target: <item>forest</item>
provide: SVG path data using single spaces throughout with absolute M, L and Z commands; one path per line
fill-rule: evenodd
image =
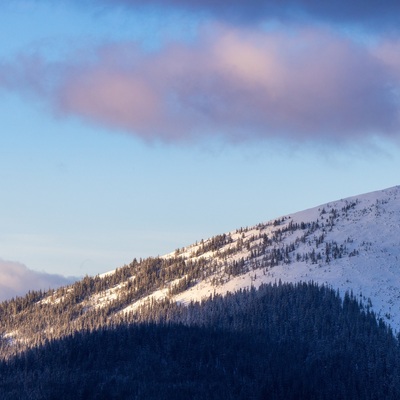
M 0 397 L 5 400 L 19 399 L 310 399 L 400 399 L 400 352 L 398 340 L 390 329 L 350 293 L 341 298 L 337 292 L 329 288 L 311 283 L 285 284 L 279 282 L 273 285 L 263 285 L 257 290 L 253 288 L 224 296 L 212 296 L 207 300 L 183 306 L 167 300 L 142 306 L 129 320 L 68 333 L 58 338 L 52 338 L 12 355 L 6 352 L 0 363 Z

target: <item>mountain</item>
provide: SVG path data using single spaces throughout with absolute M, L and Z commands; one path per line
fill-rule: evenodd
M 7 400 L 26 398 L 34 400 L 51 399 L 112 399 L 269 399 L 400 399 L 400 337 L 392 333 L 400 329 L 400 292 L 398 263 L 400 248 L 400 186 L 333 202 L 203 240 L 163 256 L 137 260 L 108 273 L 83 279 L 71 285 L 45 292 L 33 291 L 24 296 L 0 303 L 0 398 Z
M 374 312 L 396 331 L 400 331 L 400 186 L 336 201 L 250 227 L 242 228 L 201 241 L 163 256 L 133 261 L 129 264 L 110 272 L 94 277 L 87 277 L 69 286 L 46 292 L 29 292 L 27 296 L 0 303 L 0 342 L 4 356 L 14 354 L 51 339 L 61 338 L 78 331 L 92 331 L 101 327 L 141 321 L 155 307 L 166 307 L 172 304 L 187 305 L 192 301 L 200 301 L 210 297 L 275 282 L 312 282 L 338 290 L 343 299 L 346 292 L 351 292 L 355 298 L 363 303 L 365 308 Z

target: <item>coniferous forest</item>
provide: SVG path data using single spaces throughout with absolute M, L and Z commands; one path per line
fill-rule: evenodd
M 51 339 L 13 355 L 4 352 L 0 367 L 0 399 L 206 399 L 400 399 L 400 352 L 398 340 L 387 326 L 349 293 L 343 299 L 333 290 L 310 283 L 286 284 L 278 283 L 223 296 L 215 296 L 206 301 L 183 306 L 167 300 L 144 306 L 129 323 L 123 322 L 66 334 L 59 338 Z

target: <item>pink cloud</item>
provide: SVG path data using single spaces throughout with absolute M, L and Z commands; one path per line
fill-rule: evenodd
M 153 88 L 140 78 L 128 73 L 112 69 L 95 68 L 89 71 L 81 72 L 75 77 L 70 77 L 60 92 L 60 106 L 64 111 L 79 114 L 93 120 L 99 119 L 110 125 L 116 125 L 129 130 L 133 128 L 145 130 L 150 121 L 154 121 L 160 113 L 160 100 Z
M 218 135 L 232 141 L 265 138 L 282 138 L 297 141 L 345 141 L 379 135 L 394 137 L 399 130 L 398 100 L 396 94 L 400 79 L 398 58 L 387 56 L 395 52 L 385 49 L 385 42 L 377 48 L 369 48 L 322 28 L 312 28 L 286 32 L 279 31 L 267 32 L 223 26 L 215 26 L 202 31 L 197 42 L 189 44 L 171 43 L 157 52 L 146 52 L 133 43 L 111 44 L 98 48 L 93 58 L 59 64 L 51 64 L 35 59 L 25 59 L 17 77 L 19 87 L 28 88 L 50 103 L 59 114 L 78 116 L 90 122 L 105 125 L 111 129 L 127 131 L 146 140 L 188 141 L 210 135 Z
M 400 80 L 400 39 L 395 38 L 391 38 L 380 42 L 373 50 L 373 54 L 378 58 L 380 62 L 386 65 L 396 79 Z
M 55 288 L 72 283 L 71 279 L 68 279 L 62 276 L 54 274 L 48 274 L 43 272 L 39 272 L 28 269 L 25 265 L 17 262 L 9 261 L 0 259 L 0 302 L 16 296 L 22 296 L 31 290 L 40 290 L 38 289 L 46 290 L 50 288 Z

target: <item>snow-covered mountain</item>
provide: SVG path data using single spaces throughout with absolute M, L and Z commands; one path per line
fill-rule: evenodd
M 385 321 L 389 323 L 395 331 L 400 332 L 400 186 L 336 201 L 250 227 L 242 228 L 201 241 L 160 257 L 138 260 L 115 270 L 92 278 L 88 277 L 72 285 L 44 293 L 31 293 L 25 297 L 2 306 L 0 312 L 7 316 L 6 323 L 0 327 L 0 337 L 11 343 L 19 343 L 22 349 L 48 338 L 55 338 L 82 329 L 91 329 L 110 323 L 135 320 L 135 313 L 143 312 L 148 305 L 166 300 L 183 304 L 208 298 L 213 295 L 236 291 L 242 288 L 257 287 L 263 283 L 313 281 L 339 290 L 341 295 L 350 292 Z
M 126 307 L 122 312 L 134 310 L 146 301 L 159 300 L 166 297 L 179 302 L 187 303 L 193 300 L 200 300 L 215 293 L 222 294 L 251 286 L 258 287 L 261 283 L 311 281 L 337 288 L 343 296 L 346 291 L 351 292 L 393 327 L 396 331 L 400 331 L 400 186 L 336 201 L 303 211 L 281 217 L 256 226 L 243 228 L 199 242 L 164 256 L 165 259 L 180 257 L 187 263 L 192 261 L 207 260 L 208 268 L 215 270 L 203 279 L 191 280 L 187 289 L 172 295 L 169 290 L 188 276 L 183 276 L 165 285 Z M 96 299 L 97 306 L 117 295 L 124 285 L 120 285 Z

